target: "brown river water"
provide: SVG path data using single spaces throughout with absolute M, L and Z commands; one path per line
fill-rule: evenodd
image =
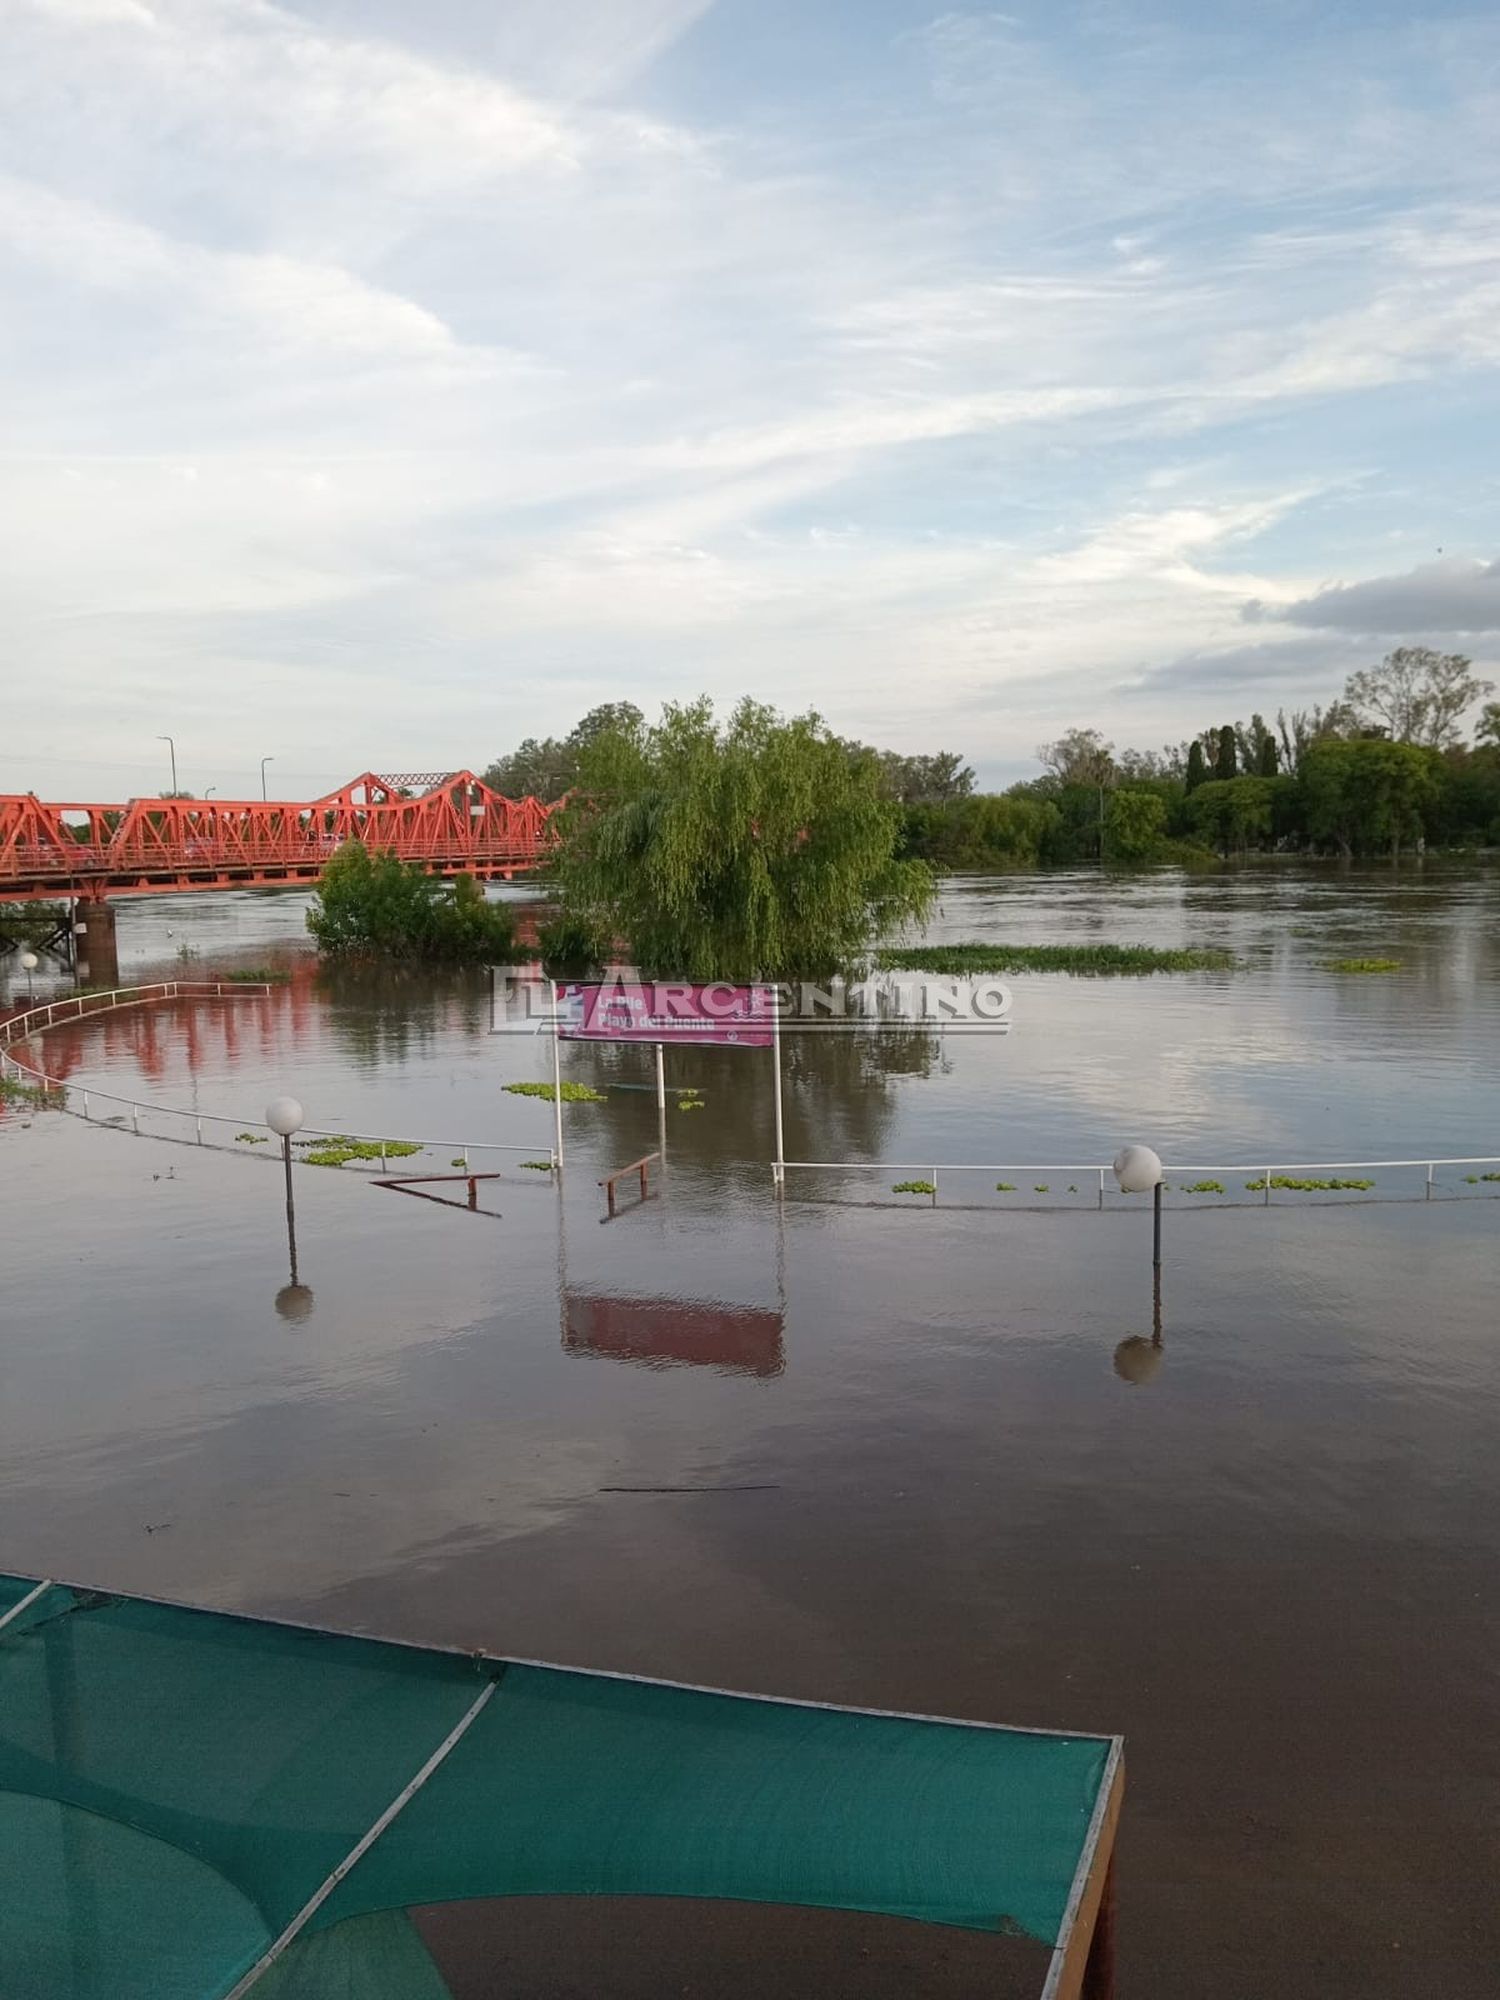
M 143 1137 L 56 1114 L 0 1113 L 0 1567 L 396 1636 L 817 1699 L 1125 1735 L 1128 1777 L 1121 1850 L 1121 1992 L 1157 1996 L 1491 1995 L 1500 1989 L 1500 1189 L 1472 1168 L 1375 1170 L 1368 1194 L 1256 1194 L 1226 1173 L 1224 1196 L 1168 1194 L 1161 1349 L 1143 1347 L 1152 1327 L 1149 1214 L 1079 1173 L 941 1176 L 938 1204 L 890 1192 L 898 1173 L 792 1173 L 783 1203 L 772 1198 L 770 1060 L 746 1050 L 671 1051 L 665 1193 L 605 1225 L 598 1177 L 658 1144 L 649 1050 L 565 1049 L 564 1074 L 609 1090 L 604 1104 L 568 1106 L 565 1192 L 517 1162 L 547 1155 L 552 1109 L 499 1086 L 551 1075 L 546 1041 L 491 1034 L 486 980 L 319 972 L 305 951 L 299 897 L 209 896 L 121 904 L 123 981 L 274 962 L 294 970 L 290 986 L 61 1027 L 33 1047 L 50 1071 L 144 1104 Z M 1228 945 L 1236 972 L 1108 981 L 1016 974 L 1008 1038 L 804 1037 L 786 1048 L 788 1154 L 804 1160 L 1097 1163 L 1137 1139 L 1184 1165 L 1435 1158 L 1500 1152 L 1500 876 L 1430 870 L 1399 875 L 1280 869 L 1209 878 L 1072 876 L 950 882 L 933 936 Z M 555 1911 L 453 1911 L 428 1923 L 456 1993 L 962 1993 L 1002 1990 L 999 1941 L 872 1920 L 682 1911 Z M 194 1113 L 258 1123 L 268 1096 L 292 1089 L 317 1127 L 440 1141 L 403 1171 L 446 1172 L 460 1140 L 516 1144 L 476 1215 L 378 1188 L 359 1166 L 297 1170 L 301 1292 L 289 1297 L 281 1177 L 265 1145 L 192 1145 Z M 1397 957 L 1400 973 L 1354 978 L 1326 968 L 1339 954 Z

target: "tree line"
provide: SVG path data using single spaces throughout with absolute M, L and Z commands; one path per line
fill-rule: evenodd
M 1500 702 L 1485 702 L 1471 743 L 1462 740 L 1461 719 L 1492 690 L 1465 656 L 1412 647 L 1395 650 L 1377 666 L 1352 674 L 1339 701 L 1317 706 L 1216 725 L 1159 751 L 1117 750 L 1096 729 L 1074 728 L 1037 750 L 1045 774 L 999 792 L 907 807 L 906 851 L 939 867 L 1001 867 L 1099 860 L 1124 864 L 1278 850 L 1371 859 L 1429 845 L 1459 848 L 1500 844 Z

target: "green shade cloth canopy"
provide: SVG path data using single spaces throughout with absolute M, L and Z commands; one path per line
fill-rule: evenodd
M 622 1894 L 712 1897 L 862 1910 L 1059 1942 L 1094 1829 L 1117 1741 L 821 1707 L 373 1641 L 0 1575 L 0 1991 L 96 2000 L 224 2000 L 253 1969 L 256 2000 L 441 2000 L 446 1988 L 403 1910 L 457 1899 L 533 1894 Z M 260 1961 L 299 1917 L 297 1937 L 264 1969 Z

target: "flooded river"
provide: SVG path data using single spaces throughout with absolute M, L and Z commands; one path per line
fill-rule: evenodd
M 1492 1995 L 1500 1962 L 1500 1590 L 1500 1186 L 1421 1162 L 1500 1151 L 1500 877 L 1431 870 L 1395 876 L 1272 868 L 1236 876 L 971 880 L 948 883 L 933 937 L 1228 946 L 1237 971 L 1116 981 L 1016 974 L 1010 1035 L 787 1038 L 787 1151 L 794 1160 L 994 1163 L 989 1174 L 940 1175 L 938 1202 L 891 1192 L 899 1173 L 793 1172 L 784 1204 L 771 1196 L 772 1077 L 760 1051 L 670 1051 L 665 1196 L 603 1225 L 599 1177 L 658 1145 L 649 1050 L 566 1048 L 563 1073 L 607 1094 L 566 1110 L 566 1190 L 519 1162 L 548 1155 L 552 1108 L 501 1088 L 552 1073 L 545 1040 L 492 1034 L 485 979 L 319 972 L 307 955 L 298 896 L 160 897 L 119 906 L 122 981 L 279 963 L 289 985 L 58 1028 L 37 1046 L 54 1074 L 144 1106 L 144 1137 L 60 1115 L 0 1113 L 4 1335 L 0 1356 L 0 1566 L 388 1634 L 796 1696 L 1126 1735 L 1129 1773 L 1121 1851 L 1122 1991 L 1154 1996 Z M 297 1174 L 301 1291 L 289 1296 L 281 1182 L 268 1148 L 234 1140 L 286 1089 L 320 1128 L 433 1141 L 406 1169 L 450 1173 L 464 1141 L 515 1145 L 475 1214 L 376 1187 L 358 1165 Z M 759 1933 L 764 1992 L 976 1992 L 994 1940 L 863 1923 L 844 1946 L 789 1925 Z M 1152 1350 L 1149 1214 L 1080 1172 L 1130 1139 L 1194 1167 L 1402 1158 L 1366 1194 L 1216 1193 L 1168 1195 L 1162 1348 Z M 533 1989 L 517 1943 L 542 1916 L 477 1911 L 441 1937 L 457 1994 Z M 602 1936 L 594 1958 L 547 1992 L 662 1991 L 645 1946 L 626 1964 Z M 1393 974 L 1334 974 L 1333 957 L 1397 958 Z M 192 1145 L 195 1117 L 227 1119 L 222 1147 Z

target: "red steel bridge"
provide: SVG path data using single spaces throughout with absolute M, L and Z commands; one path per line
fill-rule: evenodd
M 47 803 L 30 794 L 0 794 L 0 903 L 41 897 L 55 899 L 313 882 L 341 843 L 353 839 L 394 852 L 438 875 L 471 874 L 481 878 L 506 877 L 536 866 L 554 841 L 550 818 L 560 805 L 496 794 L 469 770 L 452 773 L 366 773 L 336 791 L 309 802 L 137 798 L 124 804 Z

